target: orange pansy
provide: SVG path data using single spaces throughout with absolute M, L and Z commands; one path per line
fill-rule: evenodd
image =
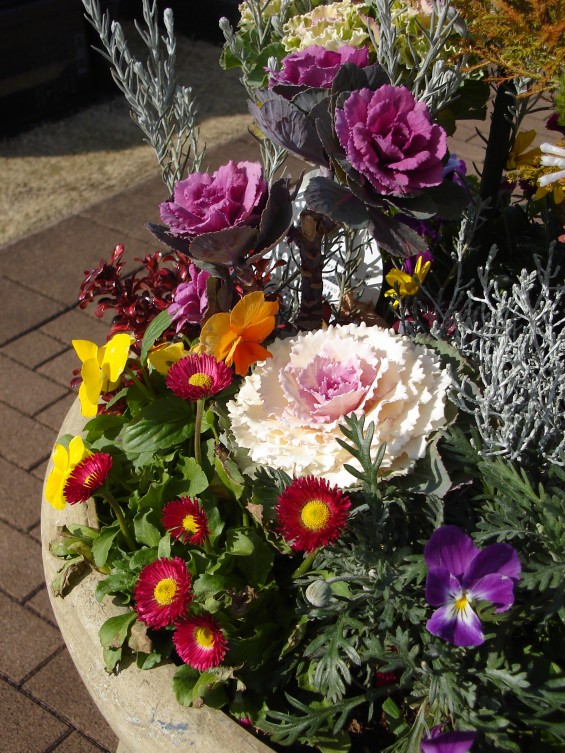
M 199 339 L 205 352 L 212 355 L 219 361 L 224 361 L 229 367 L 233 362 L 236 374 L 243 376 L 246 375 L 252 363 L 268 358 L 272 355 L 260 344 L 275 328 L 275 316 L 279 308 L 278 303 L 266 301 L 263 292 L 257 291 L 244 296 L 236 305 L 230 313 L 219 313 L 212 316 L 205 322 Z

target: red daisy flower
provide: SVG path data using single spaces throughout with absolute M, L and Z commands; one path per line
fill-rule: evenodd
M 86 502 L 92 495 L 96 491 L 103 485 L 108 477 L 112 464 L 112 459 L 111 455 L 104 453 L 95 453 L 88 456 L 76 465 L 66 482 L 63 491 L 63 495 L 65 499 L 69 504 L 82 503 Z
M 217 621 L 209 614 L 185 618 L 177 622 L 173 640 L 176 650 L 181 659 L 187 664 L 200 671 L 219 665 L 224 658 L 227 648 L 227 641 L 224 634 Z
M 169 558 L 161 558 L 144 567 L 141 571 L 134 589 L 135 608 L 140 619 L 151 627 L 161 628 L 171 624 L 185 612 L 192 598 L 191 586 L 192 580 L 185 561 L 179 557 Z
M 200 505 L 198 500 L 186 496 L 166 503 L 163 509 L 162 518 L 162 523 L 165 529 L 170 532 L 172 537 L 184 543 L 191 543 L 199 546 L 209 536 L 208 521 L 206 514 Z
M 233 377 L 232 371 L 222 362 L 218 362 L 213 356 L 206 354 L 192 354 L 182 358 L 170 367 L 166 377 L 167 387 L 176 395 L 181 398 L 194 401 L 216 394 L 231 384 Z
M 278 503 L 275 509 L 280 529 L 285 540 L 292 543 L 294 549 L 307 552 L 312 551 L 319 547 L 335 542 L 343 532 L 351 503 L 349 498 L 336 486 L 332 488 L 327 480 L 310 476 L 293 480 L 278 498 Z

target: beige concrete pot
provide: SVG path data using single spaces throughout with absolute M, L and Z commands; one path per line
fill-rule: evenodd
M 268 748 L 222 712 L 208 708 L 186 708 L 179 705 L 172 690 L 172 678 L 176 668 L 171 664 L 143 671 L 132 665 L 116 675 L 110 675 L 105 671 L 98 634 L 100 627 L 106 619 L 124 612 L 125 608 L 114 605 L 108 596 L 99 604 L 94 597 L 96 584 L 102 577 L 97 573 L 91 572 L 63 598 L 53 596 L 50 585 L 62 563 L 48 552 L 49 542 L 55 537 L 58 526 L 70 523 L 87 524 L 87 505 L 68 506 L 60 511 L 54 509 L 42 498 L 41 530 L 44 571 L 52 607 L 61 632 L 76 667 L 95 703 L 120 741 L 118 753 L 243 753 L 272 753 L 272 749 Z M 63 422 L 60 434 L 80 434 L 84 423 L 77 400 Z M 51 470 L 51 462 L 46 473 Z

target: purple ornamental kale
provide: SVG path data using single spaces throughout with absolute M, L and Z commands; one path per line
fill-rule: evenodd
M 180 332 L 187 323 L 196 324 L 201 323 L 208 304 L 206 284 L 210 274 L 203 270 L 198 269 L 195 264 L 189 264 L 190 281 L 182 283 L 178 286 L 174 294 L 174 302 L 169 306 L 168 311 L 172 319 L 176 324 L 176 333 Z
M 422 753 L 467 753 L 473 745 L 476 735 L 475 731 L 461 731 L 441 732 L 441 725 L 431 729 L 429 736 L 424 737 L 421 743 L 421 747 Z
M 174 188 L 173 200 L 164 202 L 160 206 L 161 220 L 166 224 L 173 235 L 189 238 L 206 233 L 214 232 L 243 225 L 257 227 L 267 196 L 267 184 L 263 177 L 261 164 L 257 162 L 242 161 L 237 164 L 230 160 L 227 164 L 221 166 L 212 174 L 196 172 L 191 174 L 184 180 L 177 182 Z
M 426 545 L 424 555 L 428 570 L 426 585 L 426 599 L 430 605 L 438 607 L 426 624 L 428 632 L 460 647 L 477 646 L 485 642 L 480 620 L 472 608 L 473 602 L 480 601 L 492 602 L 496 613 L 507 611 L 514 603 L 514 585 L 520 579 L 521 567 L 516 550 L 510 545 L 503 543 L 495 543 L 482 550 L 475 546 L 471 538 L 456 526 L 448 525 L 436 530 Z
M 367 48 L 355 48 L 348 45 L 343 45 L 336 51 L 328 50 L 319 45 L 312 45 L 302 50 L 294 51 L 282 59 L 282 66 L 280 71 L 267 69 L 270 74 L 269 81 L 269 89 L 278 84 L 322 88 L 330 88 L 341 66 L 347 63 L 351 63 L 361 68 L 368 66 L 370 62 Z
M 402 86 L 383 85 L 375 91 L 366 88 L 352 92 L 342 106 L 335 109 L 335 127 L 337 136 L 352 166 L 369 181 L 379 194 L 403 196 L 419 192 L 425 188 L 439 185 L 444 180 L 442 160 L 447 150 L 447 135 L 443 128 L 431 121 L 429 111 L 425 103 L 416 101 L 410 90 Z

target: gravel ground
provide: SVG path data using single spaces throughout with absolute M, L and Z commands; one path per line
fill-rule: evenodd
M 143 142 L 141 133 L 131 120 L 125 100 L 119 94 L 115 99 L 94 105 L 57 122 L 46 123 L 15 137 L 0 141 L 0 172 L 2 176 L 0 200 L 0 245 L 11 242 L 102 200 L 157 173 L 158 169 L 152 149 Z M 224 72 L 219 65 L 220 47 L 204 42 L 178 37 L 177 42 L 177 69 L 179 82 L 192 87 L 197 101 L 201 136 L 209 149 L 244 133 L 251 121 L 247 113 L 246 96 L 236 71 Z

